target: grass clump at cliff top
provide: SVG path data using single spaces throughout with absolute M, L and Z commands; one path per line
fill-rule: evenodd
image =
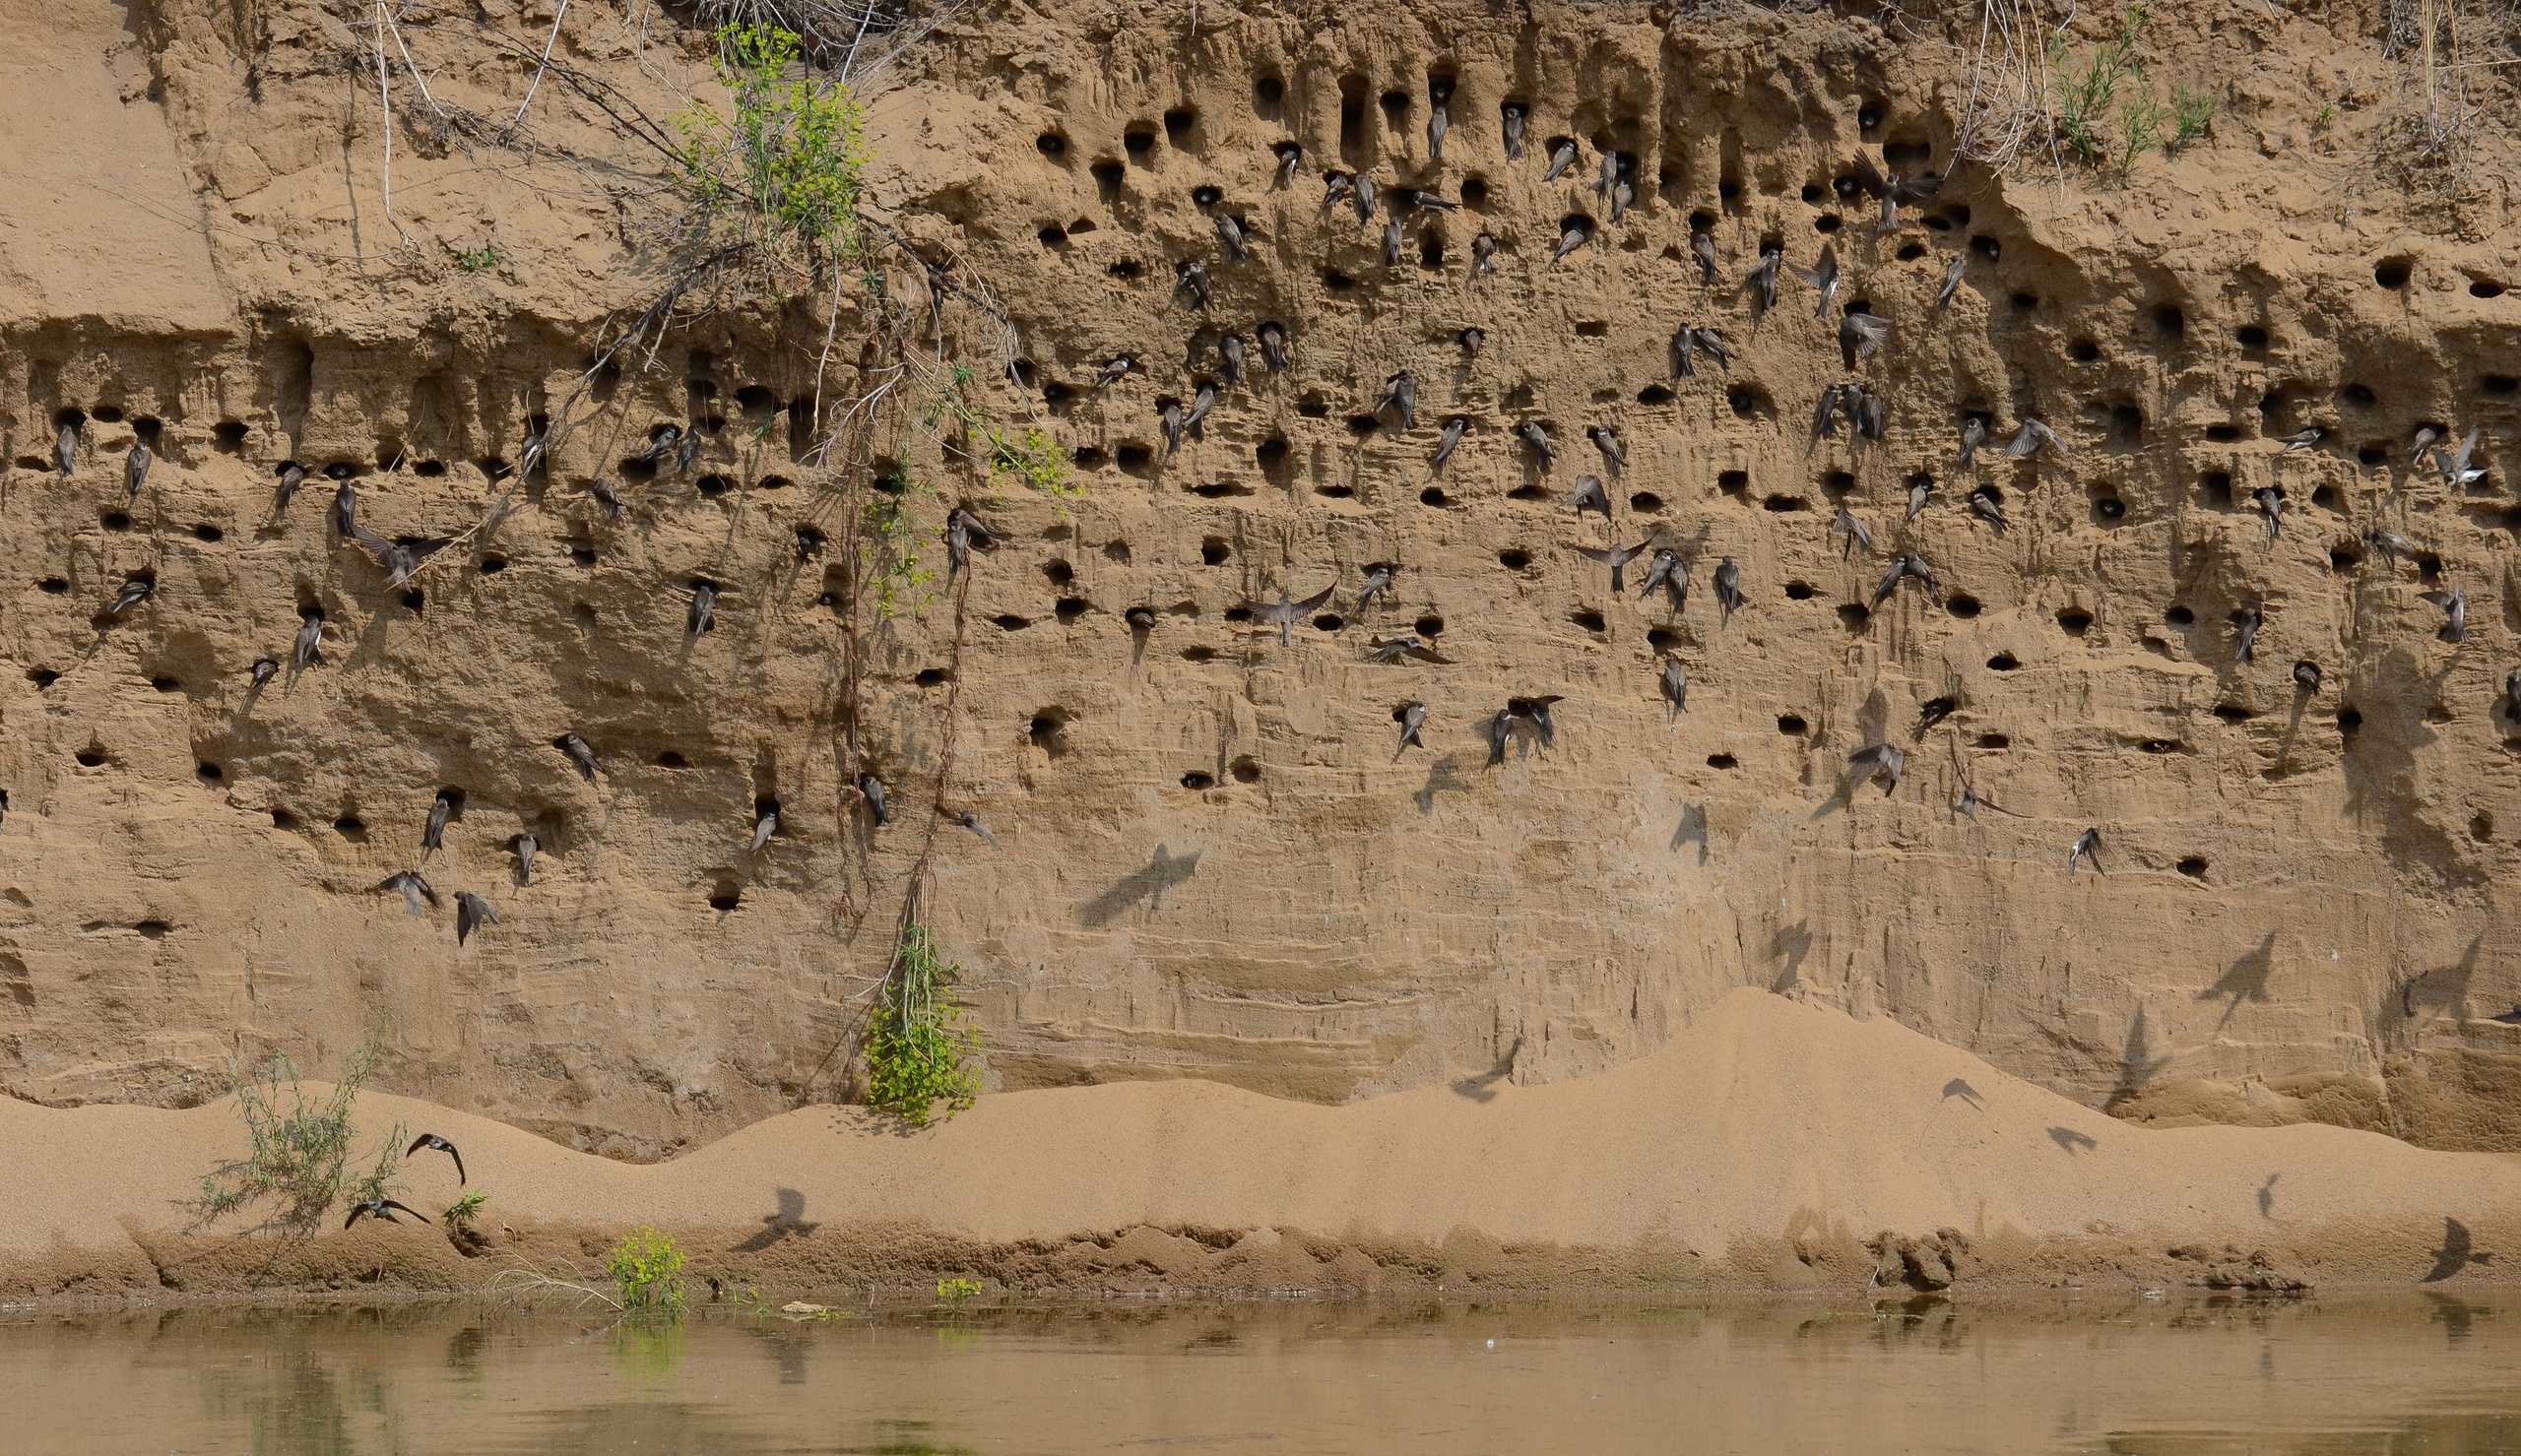
M 205 1177 L 198 1207 L 212 1221 L 267 1199 L 274 1206 L 270 1221 L 285 1228 L 310 1230 L 344 1197 L 359 1202 L 384 1197 L 398 1166 L 405 1129 L 398 1122 L 375 1160 L 364 1171 L 353 1173 L 354 1114 L 358 1092 L 373 1077 L 384 1056 L 384 1028 L 380 1023 L 350 1056 L 326 1095 L 311 1097 L 287 1054 L 275 1051 L 256 1079 L 231 1077 L 231 1088 L 251 1145 L 247 1156 Z
M 863 1049 L 868 1069 L 868 1103 L 919 1128 L 972 1107 L 979 1088 L 978 1075 L 966 1062 L 978 1049 L 978 1031 L 965 1023 L 966 1012 L 954 988 L 962 971 L 958 964 L 939 961 L 930 928 L 914 921 L 905 930 L 893 968 L 872 1017 Z
M 672 117 L 686 180 L 710 215 L 738 199 L 747 205 L 766 244 L 793 238 L 836 259 L 857 259 L 867 252 L 866 228 L 857 209 L 863 193 L 862 170 L 869 157 L 863 137 L 864 109 L 846 86 L 805 74 L 799 36 L 790 31 L 754 25 L 727 25 L 714 32 L 719 51 L 713 65 L 732 104 L 732 117 L 698 101 Z

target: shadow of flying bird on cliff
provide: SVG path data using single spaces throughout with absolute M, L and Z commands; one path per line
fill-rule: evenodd
M 1706 810 L 1703 805 L 1685 806 L 1669 848 L 1677 853 L 1683 846 L 1694 842 L 1698 848 L 1698 862 L 1703 865 L 1711 858 L 1711 845 Z
M 1157 845 L 1150 862 L 1081 907 L 1078 917 L 1085 925 L 1098 928 L 1111 922 L 1138 901 L 1145 899 L 1149 912 L 1160 911 L 1162 893 L 1189 880 L 1196 870 L 1202 852 L 1195 852 L 1185 856 L 1174 857 L 1163 844 Z
M 1524 1040 L 1519 1035 L 1503 1057 L 1487 1071 L 1455 1080 L 1450 1085 L 1457 1095 L 1481 1103 L 1491 1102 L 1496 1096 L 1495 1085 L 1511 1076 Z
M 735 1247 L 740 1251 L 757 1252 L 791 1236 L 805 1237 L 811 1234 L 820 1225 L 804 1220 L 805 1198 L 801 1191 L 784 1187 L 775 1189 L 776 1211 L 762 1219 L 763 1229 Z
M 2277 932 L 2270 930 L 2258 948 L 2233 963 L 2217 982 L 2200 991 L 2195 998 L 2201 1001 L 2227 998 L 2227 1004 L 2217 1028 L 2218 1034 L 2227 1026 L 2243 999 L 2264 1003 L 2270 999 L 2267 983 L 2273 973 L 2273 949 Z
M 2434 1283 L 2449 1279 L 2472 1264 L 2485 1265 L 2490 1263 L 2493 1256 L 2490 1252 L 2475 1251 L 2472 1232 L 2459 1221 L 2446 1217 L 2442 1247 L 2431 1251 L 2435 1259 L 2433 1267 L 2420 1279 L 2421 1283 Z
M 1421 815 L 1433 812 L 1435 795 L 1446 791 L 1467 792 L 1474 787 L 1456 774 L 1457 760 L 1454 755 L 1449 754 L 1431 763 L 1425 784 L 1412 796 Z

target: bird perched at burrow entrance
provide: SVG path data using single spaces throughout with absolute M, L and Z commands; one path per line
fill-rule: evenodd
M 1336 171 L 1325 173 L 1325 192 L 1321 207 L 1321 214 L 1325 216 L 1342 201 L 1353 193 L 1356 179 L 1352 174 Z
M 442 837 L 455 806 L 455 796 L 452 791 L 441 790 L 435 796 L 425 822 L 422 843 L 424 854 L 442 849 Z
M 1273 320 L 1261 323 L 1256 332 L 1265 361 L 1273 372 L 1282 371 L 1290 366 L 1286 333 L 1282 325 Z
M 1547 430 L 1538 420 L 1525 419 L 1516 426 L 1517 436 L 1539 458 L 1542 469 L 1547 471 L 1555 461 Z
M 1328 602 L 1336 588 L 1335 577 L 1333 583 L 1320 592 L 1302 600 L 1293 599 L 1287 588 L 1282 585 L 1277 602 L 1254 600 L 1241 602 L 1241 609 L 1249 612 L 1255 617 L 1277 626 L 1280 632 L 1282 649 L 1290 645 L 1292 625 L 1302 617 Z
M 1936 483 L 1930 475 L 1920 474 L 1911 479 L 1907 488 L 1907 500 L 1905 521 L 1911 522 L 1925 509 L 1936 489 Z
M 1877 443 L 1883 439 L 1887 421 L 1887 402 L 1883 396 L 1860 384 L 1849 383 L 1842 394 L 1842 404 L 1859 439 Z
M 275 513 L 286 512 L 296 490 L 307 479 L 307 472 L 296 462 L 291 460 L 283 463 L 277 470 L 278 481 L 275 493 L 274 506 Z
M 714 612 L 719 589 L 713 584 L 704 580 L 691 583 L 692 598 L 687 616 L 687 633 L 694 636 L 710 631 L 714 623 Z
M 155 581 L 149 578 L 136 578 L 125 583 L 114 600 L 105 609 L 105 616 L 118 616 L 130 607 L 150 599 L 154 595 Z
M 1691 253 L 1701 269 L 1703 286 L 1717 286 L 1722 281 L 1722 273 L 1719 264 L 1716 246 L 1711 232 L 1703 229 L 1692 232 Z
M 1106 389 L 1126 377 L 1135 365 L 1133 359 L 1125 353 L 1114 357 L 1100 366 L 1094 388 L 1098 390 Z
M 1587 509 L 1598 511 L 1608 522 L 1611 518 L 1611 507 L 1604 484 L 1598 476 L 1587 475 L 1580 477 L 1568 501 L 1580 518 Z
M 1650 559 L 1648 572 L 1640 587 L 1641 598 L 1650 598 L 1658 586 L 1665 589 L 1672 609 L 1675 613 L 1685 610 L 1690 584 L 1690 570 L 1675 551 L 1659 548 Z
M 2071 878 L 2081 861 L 2089 859 L 2097 873 L 2103 872 L 2100 863 L 2101 838 L 2098 829 L 2094 827 L 2086 829 L 2071 845 L 2069 855 L 2069 869 Z
M 1527 116 L 1526 110 L 1520 103 L 1505 103 L 1502 109 L 1502 124 L 1504 147 L 1509 160 L 1521 160 Z
M 1624 448 L 1615 430 L 1607 426 L 1596 425 L 1587 428 L 1586 433 L 1603 458 L 1607 472 L 1614 477 L 1623 475 L 1626 463 Z
M 262 688 L 280 671 L 280 665 L 277 661 L 269 658 L 259 658 L 250 665 L 250 689 L 257 690 Z
M 309 665 L 323 661 L 321 648 L 325 617 L 323 609 L 319 606 L 308 606 L 301 612 L 301 626 L 295 637 L 293 646 L 295 666 L 302 670 Z
M 1887 320 L 1867 312 L 1850 311 L 1843 314 L 1838 329 L 1838 341 L 1842 350 L 1844 367 L 1852 371 L 1859 360 L 1869 359 L 1878 351 L 1891 335 L 1891 325 Z
M 2429 591 L 2419 594 L 2422 600 L 2441 609 L 2447 618 L 2445 624 L 2436 634 L 2437 640 L 2455 644 L 2464 642 L 2466 633 L 2466 607 L 2464 587 L 2455 586 L 2451 592 Z
M 1670 717 L 1675 718 L 1686 711 L 1686 700 L 1689 683 L 1685 665 L 1678 657 L 1665 658 L 1659 676 L 1658 691 L 1671 707 Z
M 1503 764 L 1512 735 L 1513 713 L 1510 707 L 1498 711 L 1489 722 L 1489 740 L 1490 752 L 1485 766 L 1494 767 Z
M 1980 486 L 1972 489 L 1966 500 L 1971 515 L 1991 525 L 2000 537 L 2010 523 L 1998 498 L 1990 487 Z
M 1389 377 L 1385 391 L 1373 412 L 1379 414 L 1388 410 L 1393 411 L 1401 420 L 1404 429 L 1414 429 L 1414 413 L 1417 395 L 1415 379 L 1408 372 L 1400 372 Z
M 1948 263 L 1933 306 L 1938 310 L 1946 308 L 1955 296 L 1965 275 L 1967 264 L 1967 254 L 1956 254 Z
M 527 832 L 516 835 L 510 845 L 517 858 L 517 882 L 520 887 L 531 883 L 534 861 L 540 850 L 539 840 L 533 833 Z
M 1291 186 L 1303 157 L 1302 146 L 1291 141 L 1277 143 L 1275 150 L 1278 161 L 1272 190 L 1285 190 Z
M 1203 427 L 1204 420 L 1212 411 L 1218 397 L 1218 389 L 1212 381 L 1198 381 L 1192 407 L 1183 419 L 1183 429 L 1196 437 L 1204 438 Z
M 1740 588 L 1740 576 L 1738 568 L 1731 557 L 1725 556 L 1720 561 L 1713 574 L 1714 588 L 1722 608 L 1724 622 L 1729 623 L 1729 617 L 1736 610 L 1746 605 L 1747 600 Z
M 1184 430 L 1184 416 L 1181 403 L 1176 400 L 1166 400 L 1159 407 L 1159 420 L 1168 455 L 1179 452 Z
M 759 805 L 748 850 L 750 854 L 759 855 L 780 826 L 780 812 L 775 804 Z
M 1389 221 L 1384 229 L 1382 243 L 1384 264 L 1394 269 L 1400 265 L 1405 237 L 1403 222 L 1396 217 Z
M 990 548 L 998 543 L 997 538 L 975 515 L 964 507 L 956 506 L 949 514 L 946 525 L 946 542 L 948 551 L 949 579 L 967 565 L 970 550 L 975 547 Z
M 2269 532 L 2269 539 L 2271 543 L 2281 536 L 2284 513 L 2284 494 L 2278 486 L 2263 486 L 2252 492 L 2251 499 L 2262 515 Z
M 486 923 L 499 923 L 499 918 L 494 906 L 482 896 L 469 891 L 459 890 L 454 895 L 457 905 L 457 930 L 460 947 L 473 931 Z
M 1210 281 L 1204 266 L 1195 261 L 1187 261 L 1178 266 L 1175 297 L 1187 292 L 1191 295 L 1193 306 L 1196 310 L 1204 311 L 1208 306 L 1210 299 Z
M 1231 260 L 1240 261 L 1248 255 L 1248 235 L 1244 224 L 1230 214 L 1220 211 L 1214 215 L 1215 229 Z
M 2252 661 L 2254 644 L 2263 620 L 2262 608 L 2252 603 L 2235 610 L 2230 617 L 2235 629 L 2236 659 L 2244 664 Z
M 1433 458 L 1433 470 L 1441 471 L 1456 448 L 1466 431 L 1469 422 L 1467 417 L 1457 415 L 1450 418 L 1445 425 Z
M 1783 265 L 1781 245 L 1763 244 L 1759 262 L 1743 276 L 1743 285 L 1754 288 L 1760 310 L 1764 312 L 1775 309 L 1780 269 Z
M 128 497 L 135 498 L 141 492 L 154 460 L 153 453 L 145 442 L 136 440 L 126 456 L 124 478 Z
M 1399 713 L 1400 733 L 1398 743 L 1399 750 L 1413 745 L 1425 747 L 1420 735 L 1428 711 L 1424 702 L 1413 701 L 1405 705 Z
M 357 529 L 356 522 L 357 494 L 353 479 L 345 476 L 338 481 L 330 519 L 337 536 L 345 540 L 354 539 Z
M 1964 417 L 1961 433 L 1961 447 L 1956 469 L 1968 470 L 1974 461 L 1975 452 L 1989 437 L 1983 416 L 1973 413 Z
M 647 444 L 626 459 L 632 463 L 653 463 L 677 449 L 684 432 L 683 426 L 669 421 L 653 427 Z
M 589 486 L 590 493 L 611 520 L 619 520 L 625 509 L 614 486 L 607 479 L 597 478 Z
M 1653 543 L 1648 539 L 1628 547 L 1594 548 L 1581 545 L 1570 547 L 1581 555 L 1609 567 L 1611 596 L 1617 597 L 1624 594 L 1624 574 L 1629 563 L 1648 549 Z
M 1585 244 L 1591 234 L 1591 224 L 1587 220 L 1578 217 L 1567 221 L 1563 227 L 1552 260 L 1553 265 L 1560 262 Z
M 439 904 L 438 897 L 427 881 L 415 870 L 399 871 L 380 882 L 377 889 L 387 891 L 399 891 L 405 898 L 405 913 L 415 918 L 425 918 L 423 902 L 432 909 Z
M 2309 449 L 2317 445 L 2327 434 L 2322 427 L 2313 425 L 2288 436 L 2281 437 L 2285 453 Z
M 2320 689 L 2322 681 L 2322 671 L 2317 664 L 2306 660 L 2295 663 L 2292 670 L 2292 676 L 2296 686 L 2304 691 L 2316 694 Z M 2507 690 L 2511 687 L 2508 681 Z
M 688 475 L 692 471 L 703 442 L 703 429 L 698 421 L 683 430 L 676 452 L 677 470 L 678 475 Z
M 1544 183 L 1553 182 L 1577 161 L 1578 154 L 1576 143 L 1572 140 L 1561 140 L 1551 150 L 1548 157 L 1548 164 L 1544 174 Z
M 1411 190 L 1405 194 L 1405 200 L 1411 209 L 1451 213 L 1459 212 L 1459 205 L 1443 197 L 1439 193 L 1423 190 Z
M 1825 386 L 1818 397 L 1812 421 L 1811 434 L 1813 439 L 1837 438 L 1840 403 L 1843 392 L 1850 386 L 1832 383 Z
M 1919 721 L 1914 731 L 1917 738 L 1921 740 L 1924 734 L 1934 727 L 1948 719 L 1957 709 L 1959 705 L 1953 698 L 1941 697 L 1929 701 L 1921 707 Z
M 56 438 L 56 461 L 60 474 L 66 477 L 74 475 L 81 434 L 81 421 L 75 417 L 61 421 Z
M 1594 190 L 1596 197 L 1607 200 L 1612 194 L 1622 171 L 1619 156 L 1616 151 L 1602 153 Z
M 1463 328 L 1456 336 L 1456 340 L 1463 352 L 1465 364 L 1475 363 L 1484 345 L 1484 331 L 1475 326 Z
M 1807 268 L 1789 263 L 1783 265 L 1800 280 L 1815 288 L 1819 294 L 1814 317 L 1825 318 L 1837 295 L 1842 281 L 1833 243 L 1825 243 L 1815 267 Z
M 1228 333 L 1220 340 L 1218 348 L 1221 371 L 1229 383 L 1240 385 L 1246 383 L 1246 348 L 1240 334 Z
M 1479 274 L 1493 273 L 1498 269 L 1495 261 L 1496 241 L 1490 232 L 1483 230 L 1472 238 L 1470 249 L 1474 264 L 1474 273 Z
M 467 1180 L 461 1154 L 450 1141 L 435 1133 L 422 1133 L 408 1146 L 404 1156 L 408 1159 L 421 1150 L 443 1152 L 453 1160 L 459 1180 L 459 1186 L 464 1185 Z
M 889 810 L 886 787 L 878 777 L 871 772 L 860 772 L 855 782 L 869 814 L 874 825 L 881 827 L 889 824 Z
M 1905 771 L 1905 754 L 1893 744 L 1882 742 L 1863 747 L 1849 755 L 1850 771 L 1862 770 L 1853 780 L 1855 786 L 1880 778 L 1887 778 L 1884 790 L 1886 798 L 1896 794 Z
M 583 738 L 574 732 L 565 732 L 555 743 L 571 761 L 584 780 L 591 783 L 597 779 L 599 763 L 595 752 Z
M 1378 194 L 1377 185 L 1369 175 L 1361 172 L 1355 176 L 1352 197 L 1360 223 L 1370 222 L 1374 216 Z
M 2521 670 L 2516 670 L 2507 674 L 2504 686 L 2504 707 L 2507 717 L 2521 723 Z

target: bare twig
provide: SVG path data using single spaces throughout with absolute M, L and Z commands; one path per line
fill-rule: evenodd
M 538 89 L 545 70 L 549 67 L 550 55 L 571 0 L 559 0 L 551 30 L 537 69 L 526 95 L 508 125 L 507 132 L 513 136 Z
M 414 240 L 392 213 L 391 184 L 392 136 L 395 124 L 388 87 L 389 71 L 384 50 L 385 27 L 383 23 L 385 16 L 385 5 L 379 0 L 377 7 L 380 24 L 376 31 L 376 67 L 379 80 L 383 153 L 382 175 L 383 210 L 387 220 L 408 244 Z

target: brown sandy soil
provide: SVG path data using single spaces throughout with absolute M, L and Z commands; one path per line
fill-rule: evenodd
M 1531 1088 L 1479 1078 L 1325 1108 L 1195 1080 L 996 1094 L 941 1128 L 906 1136 L 848 1108 L 814 1108 L 768 1119 L 667 1165 L 628 1165 L 573 1152 L 515 1128 L 406 1099 L 369 1095 L 358 1104 L 364 1148 L 396 1122 L 455 1139 L 486 1205 L 486 1246 L 461 1251 L 437 1228 L 327 1227 L 307 1240 L 195 1228 L 186 1205 L 203 1173 L 239 1141 L 228 1102 L 177 1112 L 118 1106 L 56 1110 L 0 1103 L 0 1290 L 46 1295 L 209 1294 L 277 1287 L 480 1288 L 524 1270 L 584 1275 L 618 1232 L 649 1220 L 679 1234 L 713 1288 L 904 1284 L 959 1273 L 1010 1288 L 1351 1292 L 1431 1289 L 1996 1287 L 2072 1282 L 2285 1289 L 2288 1285 L 2502 1279 L 2521 1202 L 2521 1159 L 2438 1152 L 2332 1126 L 2142 1128 L 2115 1121 L 1901 1027 L 1744 989 L 1653 1054 L 1594 1078 Z M 447 1160 L 426 1154 L 406 1169 L 403 1198 L 433 1213 L 457 1195 Z

